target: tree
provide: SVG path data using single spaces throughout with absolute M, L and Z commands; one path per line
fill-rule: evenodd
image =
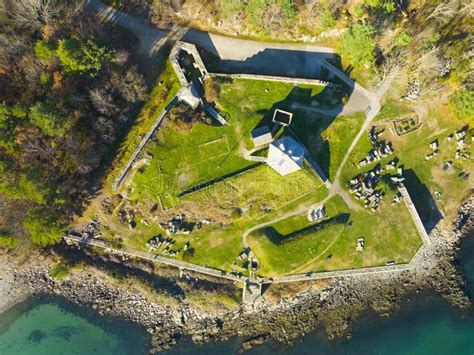
M 71 124 L 67 119 L 58 109 L 54 103 L 50 101 L 46 102 L 39 102 L 30 108 L 29 115 L 30 122 L 36 126 L 46 135 L 50 137 L 58 136 L 59 137 L 63 136 L 66 130 L 70 128 Z
M 16 62 L 23 54 L 24 52 L 28 50 L 28 45 L 26 40 L 17 34 L 4 31 L 0 31 L 0 69 L 8 70 L 12 64 Z
M 74 38 L 58 41 L 58 45 L 57 54 L 59 59 L 62 64 L 65 71 L 70 73 L 81 74 L 88 74 L 91 76 L 95 76 L 102 67 L 104 63 L 112 58 L 111 52 L 107 48 L 99 46 L 96 42 L 90 39 L 83 43 Z
M 403 48 L 407 46 L 411 43 L 412 39 L 412 37 L 404 30 L 403 30 L 397 34 L 394 40 L 394 45 L 400 48 Z
M 9 151 L 13 150 L 16 146 L 14 129 L 19 120 L 25 118 L 26 114 L 25 109 L 19 104 L 14 105 L 13 107 L 9 107 L 5 102 L 0 103 L 0 146 Z
M 52 43 L 45 41 L 37 41 L 35 44 L 35 54 L 38 59 L 41 63 L 45 65 L 48 64 L 51 59 L 55 54 L 55 51 L 54 46 Z
M 32 242 L 37 245 L 44 247 L 53 245 L 58 243 L 61 239 L 61 237 L 64 232 L 64 230 L 52 216 L 48 216 L 45 212 L 37 209 L 34 209 L 28 213 L 28 217 L 23 221 L 23 226 L 28 233 Z
M 115 90 L 127 101 L 131 103 L 134 103 L 142 101 L 146 98 L 146 84 L 143 75 L 140 74 L 135 66 L 133 66 L 126 71 L 125 75 L 121 75 L 121 74 L 115 71 L 111 73 L 111 83 Z
M 374 61 L 375 55 L 374 51 L 376 42 L 375 39 L 375 32 L 372 26 L 366 23 L 357 23 L 349 28 L 349 29 L 342 38 L 340 50 L 344 54 L 348 56 L 356 65 L 363 65 L 367 67 Z
M 116 111 L 116 108 L 114 104 L 112 96 L 106 89 L 102 88 L 96 88 L 89 91 L 89 97 L 95 109 L 100 113 L 106 115 L 110 115 Z
M 459 119 L 468 120 L 474 120 L 474 90 L 466 89 L 462 89 L 456 91 L 450 98 L 449 102 L 449 106 L 453 112 L 455 117 Z

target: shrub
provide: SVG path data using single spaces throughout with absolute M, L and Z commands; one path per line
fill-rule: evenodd
M 45 86 L 49 88 L 50 87 L 52 83 L 52 79 L 50 73 L 46 72 L 42 72 L 40 75 L 40 83 Z
M 62 280 L 66 278 L 68 276 L 70 269 L 68 266 L 60 262 L 59 262 L 54 265 L 53 266 L 50 271 L 50 276 L 54 279 L 58 280 Z
M 368 6 L 373 8 L 380 9 L 387 13 L 392 13 L 395 9 L 395 3 L 391 0 L 365 0 L 364 3 Z
M 335 26 L 336 20 L 332 14 L 328 9 L 323 9 L 320 14 L 320 29 L 324 31 L 330 29 Z
M 4 234 L 0 234 L 0 249 L 3 249 L 10 250 L 15 248 L 17 244 L 17 239 L 12 236 Z
M 474 91 L 469 89 L 463 89 L 457 91 L 450 97 L 449 106 L 453 112 L 454 116 L 459 119 L 463 119 L 470 120 L 474 119 Z
M 194 255 L 195 253 L 195 249 L 193 248 L 189 248 L 183 253 L 183 257 L 182 257 L 184 261 L 190 261 Z

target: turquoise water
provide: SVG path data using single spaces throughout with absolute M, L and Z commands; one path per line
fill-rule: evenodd
M 446 303 L 438 297 L 421 296 L 416 300 L 405 304 L 395 316 L 384 319 L 368 315 L 354 324 L 352 339 L 333 342 L 328 341 L 321 332 L 313 332 L 289 349 L 272 342 L 249 351 L 248 354 L 270 354 L 275 352 L 289 354 L 380 354 L 387 355 L 410 354 L 474 354 L 474 314 L 462 318 Z M 49 355 L 62 354 L 141 354 L 147 351 L 146 334 L 144 329 L 126 322 L 99 316 L 90 309 L 74 306 L 61 300 L 35 299 L 16 307 L 0 316 L 0 355 L 21 354 Z M 198 346 L 185 339 L 181 340 L 178 346 L 165 354 L 203 354 L 208 355 L 234 354 L 238 351 L 242 339 L 235 338 L 223 343 L 214 343 Z M 471 293 L 474 289 L 474 238 L 470 238 L 462 247 L 462 263 Z
M 77 354 L 138 354 L 145 353 L 146 347 L 146 339 L 144 330 L 140 327 L 127 322 L 99 316 L 90 310 L 69 304 L 63 300 L 55 299 L 36 298 L 13 308 L 0 316 L 0 355 L 20 354 L 25 355 L 30 354 L 34 355 Z

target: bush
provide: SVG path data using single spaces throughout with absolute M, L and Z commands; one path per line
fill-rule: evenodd
M 50 276 L 54 279 L 58 280 L 62 280 L 66 278 L 69 274 L 70 268 L 66 265 L 60 262 L 59 262 L 54 265 L 53 266 L 50 271 Z
M 193 248 L 189 248 L 183 253 L 183 257 L 182 257 L 184 261 L 189 261 L 191 260 L 195 253 L 195 249 Z
M 3 249 L 10 250 L 15 248 L 17 244 L 17 239 L 16 239 L 12 236 L 4 234 L 0 234 L 0 249 Z
M 470 120 L 474 119 L 474 91 L 469 89 L 463 89 L 457 91 L 450 97 L 449 106 L 453 112 L 454 116 L 459 119 Z
M 395 3 L 391 0 L 365 0 L 364 3 L 368 6 L 373 8 L 380 9 L 387 13 L 392 13 L 395 9 Z
M 328 9 L 323 9 L 320 14 L 320 27 L 322 31 L 324 31 L 330 29 L 335 26 L 336 20 L 332 14 Z
M 40 83 L 48 88 L 51 87 L 52 83 L 52 79 L 50 73 L 46 72 L 42 72 L 40 75 Z
M 376 42 L 374 38 L 375 34 L 374 28 L 370 24 L 362 23 L 357 23 L 349 28 L 349 29 L 342 38 L 340 50 L 343 54 L 347 55 L 356 65 L 360 65 L 369 66 L 374 61 L 375 57 L 374 51 Z

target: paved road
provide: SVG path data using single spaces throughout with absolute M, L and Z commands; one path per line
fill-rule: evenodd
M 166 31 L 150 26 L 131 16 L 113 8 L 107 6 L 99 0 L 87 0 L 87 7 L 94 12 L 105 22 L 112 22 L 129 30 L 137 36 L 140 42 L 142 53 L 147 53 L 150 57 L 154 55 L 164 42 L 169 34 L 169 31 Z

